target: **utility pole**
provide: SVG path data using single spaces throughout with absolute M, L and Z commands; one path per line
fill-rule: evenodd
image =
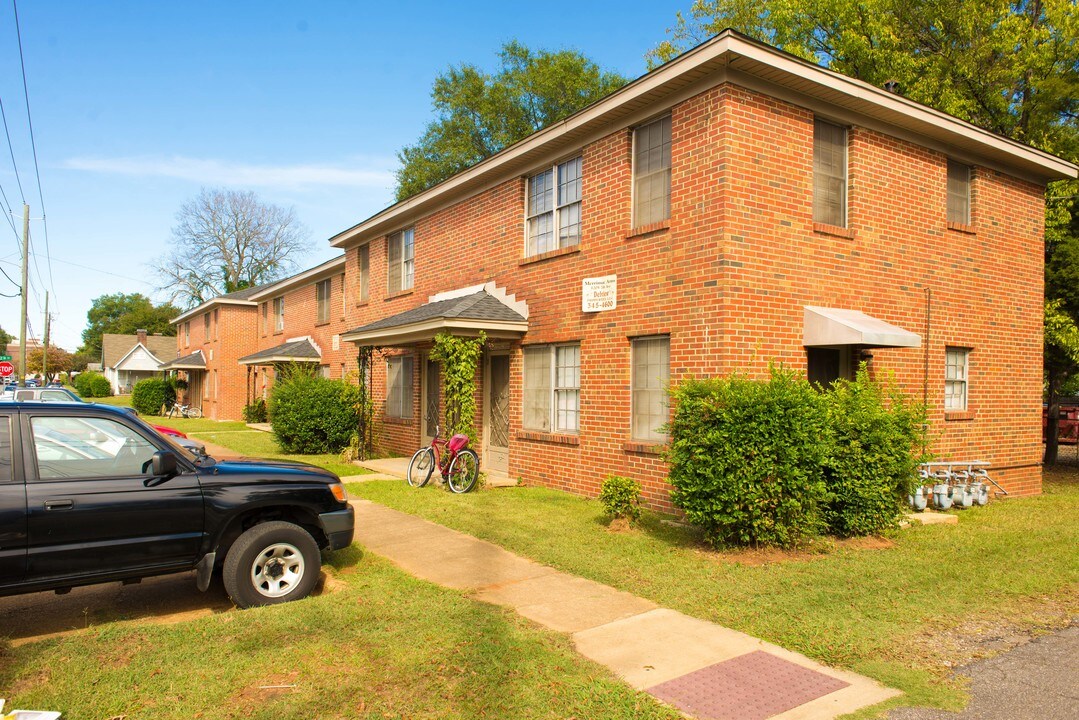
M 28 280 L 29 234 L 29 206 L 24 203 L 23 212 L 23 240 L 21 270 L 21 312 L 20 319 L 21 323 L 19 347 L 20 357 L 18 385 L 22 387 L 26 387 L 26 346 L 27 324 L 27 306 L 29 285 Z
M 47 370 L 48 366 L 47 358 L 49 347 L 49 341 L 50 319 L 48 307 L 49 307 L 49 291 L 46 289 L 45 298 L 44 337 L 43 345 L 44 343 L 42 363 L 42 377 L 47 385 L 48 379 L 48 374 Z

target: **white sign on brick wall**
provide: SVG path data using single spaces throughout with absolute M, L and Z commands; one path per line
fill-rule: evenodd
M 597 312 L 614 309 L 617 305 L 617 275 L 612 275 L 593 278 L 583 278 L 582 283 L 582 312 Z
M 337 351 L 340 349 L 340 335 L 336 334 L 332 336 L 332 350 Z

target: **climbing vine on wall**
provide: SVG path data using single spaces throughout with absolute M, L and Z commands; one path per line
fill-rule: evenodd
M 468 338 L 442 333 L 436 335 L 430 357 L 441 364 L 442 389 L 447 415 L 447 436 L 460 433 L 468 435 L 473 444 L 477 439 L 473 421 L 477 410 L 475 378 L 483 345 L 487 340 L 482 330 L 477 338 Z

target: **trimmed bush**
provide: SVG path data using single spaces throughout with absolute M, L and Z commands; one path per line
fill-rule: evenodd
M 107 397 L 112 396 L 112 391 L 111 386 L 107 378 L 98 373 L 88 371 L 79 374 L 75 379 L 74 386 L 79 395 L 84 398 Z
M 274 435 L 285 453 L 310 454 L 337 452 L 349 444 L 350 439 L 357 430 L 360 417 L 360 393 L 357 387 L 342 381 L 310 376 L 303 373 L 295 373 L 275 383 L 270 398 L 269 409 Z
M 263 423 L 267 422 L 268 416 L 266 401 L 260 398 L 256 402 L 246 406 L 243 409 L 243 418 L 245 423 Z
M 162 415 L 162 408 L 170 408 L 176 400 L 175 389 L 169 380 L 161 378 L 149 378 L 137 382 L 132 390 L 131 405 L 138 413 L 145 415 Z
M 768 381 L 754 381 L 737 375 L 724 379 L 686 380 L 671 390 L 675 411 L 669 430 L 670 441 L 667 456 L 671 466 L 672 502 L 685 511 L 688 520 L 704 530 L 706 538 L 715 546 L 735 544 L 792 546 L 822 530 L 821 508 L 827 496 L 823 470 L 831 443 L 825 399 L 808 382 L 785 369 L 773 368 Z
M 824 518 L 830 532 L 843 537 L 876 534 L 896 527 L 905 509 L 906 499 L 916 483 L 917 466 L 923 459 L 920 454 L 925 438 L 925 410 L 902 393 L 891 377 L 882 383 L 873 382 L 863 363 L 853 381 L 839 381 L 825 396 L 833 439 L 833 446 L 825 468 L 828 497 L 824 507 Z
M 599 499 L 607 514 L 613 518 L 624 518 L 634 521 L 638 520 L 640 516 L 640 508 L 641 486 L 637 481 L 625 477 L 612 475 L 607 477 L 602 484 Z

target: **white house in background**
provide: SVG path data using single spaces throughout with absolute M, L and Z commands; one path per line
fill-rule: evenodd
M 164 376 L 159 368 L 161 364 L 174 358 L 176 354 L 176 341 L 174 337 L 166 337 L 159 334 L 150 335 L 144 330 L 138 330 L 136 335 L 104 334 L 102 340 L 102 372 L 109 381 L 114 394 L 129 394 L 136 383 L 142 379 Z

